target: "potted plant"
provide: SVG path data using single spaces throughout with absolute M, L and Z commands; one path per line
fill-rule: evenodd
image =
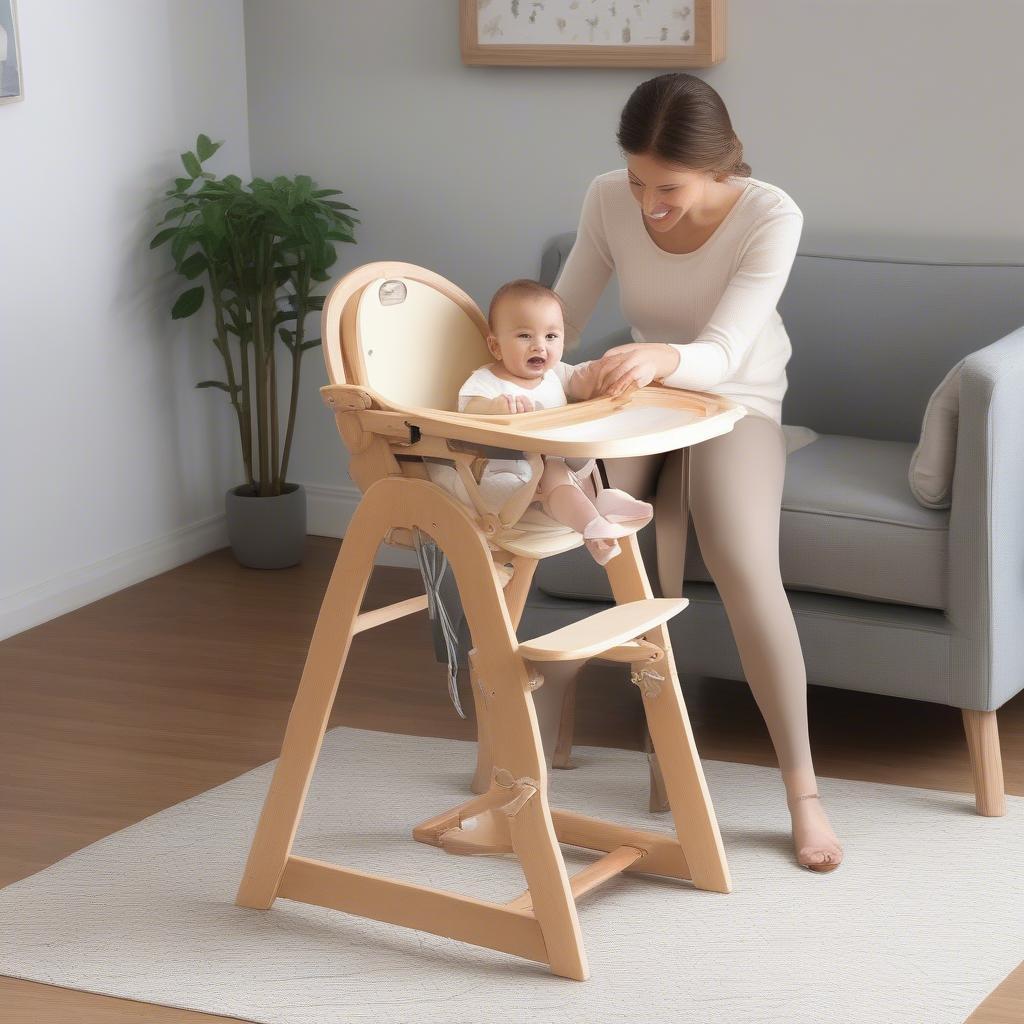
M 230 489 L 226 496 L 227 525 L 232 548 L 240 563 L 257 568 L 279 568 L 299 563 L 304 545 L 306 509 L 304 489 L 286 480 L 296 417 L 301 359 L 307 350 L 320 344 L 320 338 L 306 339 L 306 315 L 322 309 L 324 296 L 315 292 L 316 285 L 329 280 L 326 270 L 337 260 L 334 242 L 355 242 L 351 227 L 360 222 L 343 212 L 356 209 L 337 199 L 340 189 L 320 189 L 309 176 L 278 177 L 270 181 L 255 177 L 246 188 L 235 174 L 219 178 L 202 167 L 221 145 L 200 133 L 194 150 L 180 155 L 187 177 L 178 177 L 164 195 L 171 207 L 159 223 L 166 224 L 150 242 L 151 250 L 169 242 L 176 271 L 191 282 L 204 277 L 206 284 L 192 285 L 175 300 L 170 316 L 175 319 L 190 317 L 201 309 L 208 295 L 212 304 L 216 336 L 211 340 L 224 361 L 224 380 L 201 380 L 196 386 L 226 392 L 237 418 L 246 482 Z M 279 416 L 278 342 L 290 367 L 290 395 L 286 420 Z

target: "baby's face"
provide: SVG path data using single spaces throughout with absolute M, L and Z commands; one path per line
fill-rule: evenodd
M 560 306 L 557 301 L 546 296 L 513 296 L 500 300 L 495 316 L 495 333 L 488 336 L 487 341 L 492 354 L 510 374 L 527 379 L 541 378 L 549 368 L 561 361 L 564 342 L 564 325 Z

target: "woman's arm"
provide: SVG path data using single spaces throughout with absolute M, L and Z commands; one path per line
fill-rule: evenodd
M 662 379 L 667 386 L 698 390 L 705 390 L 733 377 L 777 305 L 791 272 L 803 226 L 803 214 L 797 209 L 789 209 L 756 227 L 736 271 L 726 287 L 708 322 L 696 339 L 688 344 L 671 344 L 680 353 L 677 368 Z
M 590 360 L 574 365 L 561 362 L 552 367 L 559 379 L 568 401 L 575 402 L 587 400 L 595 396 L 597 381 L 598 360 Z
M 601 207 L 599 185 L 596 178 L 590 184 L 583 200 L 576 240 L 553 289 L 561 298 L 566 307 L 566 347 L 570 349 L 576 346 L 611 275 L 614 265 L 608 245 Z

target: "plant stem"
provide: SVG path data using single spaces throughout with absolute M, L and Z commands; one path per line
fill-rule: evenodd
M 208 273 L 214 309 L 217 334 L 217 345 L 225 364 L 227 380 L 230 391 L 230 399 L 238 421 L 244 468 L 249 482 L 252 483 L 252 467 L 251 436 L 248 430 L 243 409 L 238 397 L 239 393 L 234 372 L 234 365 L 230 349 L 230 341 L 225 325 L 223 303 L 220 287 L 214 268 L 214 261 L 208 255 Z
M 291 387 L 287 426 L 281 472 L 282 480 L 287 480 L 287 471 L 296 417 L 299 389 L 300 364 L 303 353 L 302 346 L 304 339 L 305 304 L 308 296 L 309 278 L 308 268 L 300 256 L 296 281 L 296 306 L 297 318 L 292 350 Z
M 231 229 L 229 220 L 226 234 L 228 249 L 234 272 L 234 307 L 235 325 L 239 332 L 240 366 L 240 377 L 242 385 L 242 405 L 244 421 L 245 438 L 244 445 L 249 455 L 247 467 L 249 485 L 254 489 L 256 482 L 253 470 L 252 383 L 252 370 L 249 351 L 251 342 L 250 323 L 246 301 L 246 285 L 244 267 L 240 254 L 240 246 L 238 238 Z
M 260 468 L 259 491 L 260 496 L 270 496 L 272 484 L 269 462 L 269 447 L 267 405 L 267 367 L 265 330 L 263 310 L 263 288 L 255 288 L 250 292 L 253 305 L 251 312 L 254 325 L 255 366 L 256 388 L 256 410 L 259 444 L 259 464 Z M 263 265 L 262 239 L 257 250 L 256 266 L 257 280 Z
M 274 334 L 276 326 L 274 320 L 275 305 L 272 300 L 266 313 L 268 337 L 268 394 L 270 409 L 271 464 L 272 472 L 272 494 L 281 495 L 283 481 L 280 477 L 279 446 L 278 393 L 276 369 L 276 339 Z M 269 296 L 273 299 L 272 289 Z
M 289 413 L 281 470 L 282 481 L 286 480 L 287 471 L 295 423 L 295 410 L 297 405 L 299 390 L 301 352 L 297 344 L 292 353 L 291 382 Z

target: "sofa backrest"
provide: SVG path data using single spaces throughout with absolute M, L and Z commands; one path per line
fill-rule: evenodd
M 890 440 L 917 441 L 927 400 L 947 372 L 961 357 L 993 342 L 1024 325 L 1024 263 L 950 263 L 853 257 L 800 252 L 778 306 L 794 350 L 787 368 L 788 388 L 783 405 L 783 422 L 811 427 L 820 432 Z M 541 281 L 553 285 L 575 241 L 575 231 L 552 238 L 542 253 Z M 620 317 L 615 323 L 606 318 L 600 326 L 601 337 L 626 327 Z M 588 348 L 587 357 L 598 354 Z

